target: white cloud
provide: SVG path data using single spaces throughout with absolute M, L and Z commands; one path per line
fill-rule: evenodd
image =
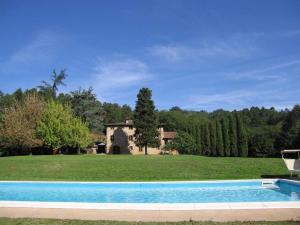
M 113 96 L 117 93 L 124 95 L 126 91 L 130 91 L 130 88 L 135 87 L 142 84 L 146 81 L 151 78 L 151 74 L 147 65 L 143 62 L 139 60 L 128 57 L 126 58 L 118 59 L 110 61 L 99 59 L 96 66 L 95 66 L 91 75 L 91 82 L 96 93 L 100 98 L 108 98 Z

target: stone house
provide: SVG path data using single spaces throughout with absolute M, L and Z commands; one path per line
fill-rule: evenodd
M 135 129 L 133 125 L 133 120 L 127 120 L 123 123 L 114 123 L 106 124 L 106 154 L 132 154 L 136 155 L 141 154 L 145 154 L 144 149 L 139 147 L 135 145 L 134 140 L 134 135 Z M 161 154 L 162 150 L 166 143 L 174 138 L 176 133 L 174 132 L 164 132 L 163 126 L 159 126 L 159 131 L 160 147 L 156 148 L 150 147 L 148 145 L 147 151 L 148 149 L 148 154 Z

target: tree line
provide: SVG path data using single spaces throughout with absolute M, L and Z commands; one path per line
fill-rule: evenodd
M 191 124 L 185 128 L 185 132 L 187 132 L 195 141 L 195 146 L 193 150 L 193 154 L 212 156 L 241 156 L 243 157 L 248 156 L 248 141 L 244 123 L 240 116 L 237 112 L 233 112 L 228 115 L 221 118 L 217 118 L 201 123 L 195 123 Z
M 96 97 L 92 88 L 75 90 L 68 93 L 58 93 L 59 87 L 65 85 L 66 71 L 62 69 L 59 73 L 53 71 L 50 82 L 44 81 L 39 86 L 24 90 L 18 89 L 11 94 L 0 92 L 0 148 L 2 152 L 8 150 L 18 152 L 12 154 L 24 154 L 30 149 L 41 148 L 43 153 L 48 149 L 58 149 L 77 152 L 95 141 L 104 141 L 105 123 L 122 122 L 127 119 L 133 119 L 143 126 L 144 121 L 138 121 L 137 110 L 144 114 L 142 108 L 137 105 L 135 111 L 128 105 L 120 105 L 116 103 L 100 102 Z M 166 147 L 180 149 L 180 153 L 213 156 L 278 156 L 281 149 L 300 148 L 300 106 L 296 104 L 292 110 L 287 109 L 278 111 L 273 108 L 264 108 L 252 107 L 248 109 L 229 111 L 220 109 L 212 112 L 184 110 L 176 106 L 168 110 L 156 110 L 152 98 L 143 100 L 151 103 L 148 108 L 155 113 L 148 114 L 154 124 L 163 124 L 165 131 L 177 131 L 177 136 L 171 145 Z M 146 96 L 151 97 L 151 91 L 142 89 L 141 100 Z M 63 128 L 57 124 L 64 124 Z

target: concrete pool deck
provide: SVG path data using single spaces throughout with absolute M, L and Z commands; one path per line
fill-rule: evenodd
M 172 222 L 179 221 L 187 221 L 191 220 L 198 221 L 217 221 L 221 222 L 230 221 L 285 221 L 289 220 L 300 221 L 300 209 L 234 209 L 208 210 L 204 209 L 202 210 L 113 210 L 91 209 L 73 209 L 41 208 L 18 208 L 2 207 L 0 210 L 0 217 L 20 218 L 24 218 L 28 217 L 33 218 L 45 218 L 68 219 L 91 220 L 105 220 L 128 221 L 144 221 L 163 222 L 168 221 Z

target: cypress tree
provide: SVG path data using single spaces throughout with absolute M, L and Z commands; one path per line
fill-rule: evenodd
M 229 129 L 230 147 L 230 155 L 233 156 L 237 157 L 238 156 L 237 141 L 237 136 L 236 121 L 235 112 L 234 112 L 229 115 Z
M 217 156 L 216 145 L 216 123 L 213 121 L 209 123 L 210 131 L 210 141 L 211 145 L 210 150 L 210 155 L 215 156 Z
M 226 156 L 230 156 L 230 148 L 229 131 L 229 123 L 227 118 L 225 117 L 223 117 L 221 121 L 222 129 L 223 142 L 224 146 L 223 145 L 224 149 L 224 155 Z
M 158 120 L 157 115 L 155 111 L 155 107 L 152 98 L 152 93 L 150 89 L 146 88 L 141 88 L 137 96 L 137 100 L 134 113 L 135 141 L 136 145 L 140 147 L 145 147 L 145 155 L 148 155 L 147 148 L 148 146 L 153 147 L 159 147 L 159 141 Z
M 210 155 L 210 150 L 211 146 L 210 137 L 209 124 L 207 122 L 204 124 L 204 128 L 205 144 L 205 155 Z
M 248 156 L 248 143 L 247 136 L 243 121 L 239 114 L 237 113 L 236 113 L 237 131 L 237 145 L 239 153 L 239 156 L 246 157 Z
M 196 140 L 198 152 L 199 156 L 200 155 L 202 154 L 202 150 L 201 139 L 201 126 L 198 124 L 197 123 L 196 130 L 197 136 Z
M 218 156 L 224 156 L 224 151 L 223 140 L 222 131 L 222 127 L 219 121 L 220 120 L 216 120 L 216 141 L 217 139 L 216 144 L 217 152 Z
M 205 155 L 206 151 L 206 147 L 205 136 L 205 125 L 203 124 L 201 124 L 201 139 L 202 151 L 202 155 Z

